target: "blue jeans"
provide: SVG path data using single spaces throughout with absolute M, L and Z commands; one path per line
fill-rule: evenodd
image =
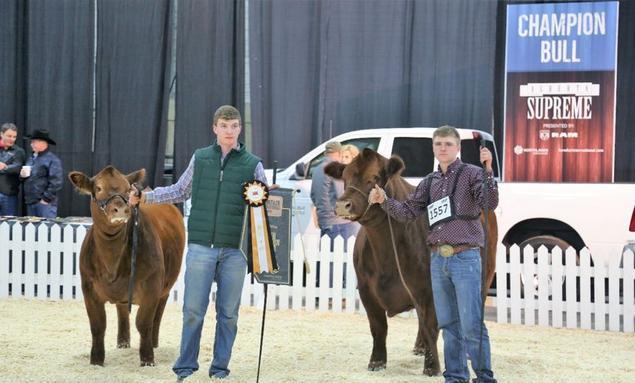
M 18 212 L 18 200 L 17 195 L 7 195 L 0 192 L 0 216 L 17 216 Z
M 213 358 L 209 371 L 209 376 L 220 377 L 226 377 L 230 372 L 228 366 L 234 341 L 237 333 L 237 324 L 241 297 L 247 266 L 246 259 L 238 249 L 228 248 L 212 248 L 194 244 L 189 244 L 186 259 L 185 284 L 183 310 L 183 324 L 180 348 L 180 355 L 173 366 L 173 370 L 179 377 L 185 377 L 190 375 L 199 368 L 198 359 L 201 335 L 205 315 L 208 307 L 210 294 L 213 282 L 217 282 L 216 305 L 216 322 Z
M 52 203 L 46 204 L 40 203 L 42 202 L 38 202 L 33 204 L 27 204 L 26 209 L 27 207 L 27 216 L 34 216 L 46 218 L 55 218 L 57 215 L 57 205 Z
M 482 298 L 481 291 L 481 262 L 479 249 L 469 249 L 447 258 L 443 257 L 437 252 L 432 252 L 431 265 L 431 272 L 434 303 L 439 328 L 443 331 L 445 370 L 443 374 L 446 383 L 455 382 L 468 382 L 470 377 L 467 363 L 467 357 L 471 361 L 473 369 L 477 377 L 476 382 L 495 382 L 491 368 L 491 362 L 490 343 L 487 329 L 481 319 Z M 479 354 L 479 339 L 482 329 L 482 360 Z

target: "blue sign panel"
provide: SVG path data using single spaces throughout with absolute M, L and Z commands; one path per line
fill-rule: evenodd
M 616 69 L 618 2 L 573 3 L 541 4 L 529 4 L 507 5 L 507 15 L 506 72 L 607 71 Z

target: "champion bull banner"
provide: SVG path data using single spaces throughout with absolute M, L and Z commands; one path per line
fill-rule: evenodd
M 258 282 L 262 283 L 282 285 L 290 285 L 291 281 L 291 268 L 290 263 L 292 206 L 294 189 L 279 188 L 268 191 L 268 197 L 263 205 L 266 210 L 262 215 L 267 217 L 269 228 L 269 234 L 268 239 L 272 246 L 277 270 L 268 271 L 254 272 L 254 276 Z M 250 209 L 246 209 L 243 225 L 243 233 L 241 239 L 240 249 L 246 257 L 253 255 L 252 245 L 254 242 L 251 233 L 251 226 L 249 217 L 251 213 Z M 260 213 L 256 213 L 256 217 Z
M 612 182 L 614 170 L 615 104 L 617 56 L 618 1 L 611 2 L 508 5 L 507 9 L 504 174 L 505 181 L 552 182 Z

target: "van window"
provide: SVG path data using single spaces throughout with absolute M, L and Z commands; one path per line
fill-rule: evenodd
M 432 138 L 419 138 L 403 137 L 394 139 L 392 153 L 401 157 L 404 161 L 406 167 L 402 174 L 403 177 L 424 177 L 428 174 L 433 171 L 434 161 L 434 157 L 432 149 Z
M 474 139 L 463 139 L 461 145 L 461 160 L 465 163 L 472 164 L 481 167 L 480 159 L 480 155 L 479 153 L 480 149 L 478 145 Z M 493 163 L 492 167 L 493 169 L 494 177 L 499 177 L 498 161 L 494 147 L 493 141 L 486 141 L 486 146 L 492 153 L 493 159 Z
M 344 145 L 350 144 L 354 145 L 361 151 L 366 148 L 369 148 L 376 151 L 378 147 L 380 139 L 379 137 L 374 137 L 370 138 L 357 138 L 344 141 L 341 141 L 341 144 Z M 322 153 L 310 161 L 308 168 L 308 173 L 305 179 L 311 179 L 314 169 L 321 164 L 324 160 L 324 153 Z

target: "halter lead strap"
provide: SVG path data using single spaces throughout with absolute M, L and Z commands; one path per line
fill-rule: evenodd
M 98 201 L 94 195 L 93 194 L 92 199 L 97 205 L 101 210 L 105 212 L 105 209 L 110 202 L 115 198 L 118 197 L 122 199 L 125 203 L 126 204 L 128 204 L 128 199 L 126 195 L 120 194 L 114 194 L 109 197 L 105 199 L 99 200 Z

